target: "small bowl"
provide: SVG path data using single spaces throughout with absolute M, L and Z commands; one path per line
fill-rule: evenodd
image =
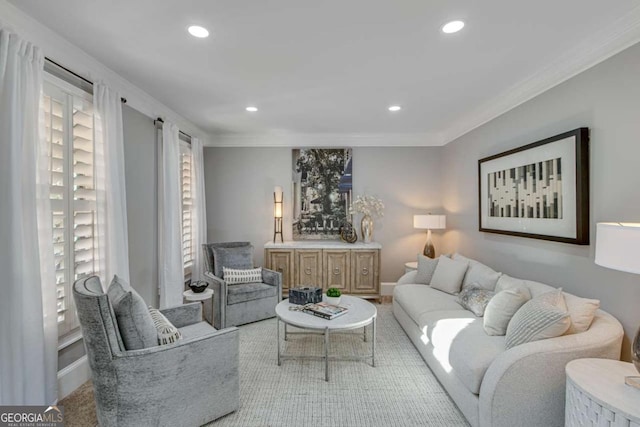
M 190 284 L 189 286 L 194 293 L 201 293 L 208 287 L 208 283 L 205 281 L 198 281 Z

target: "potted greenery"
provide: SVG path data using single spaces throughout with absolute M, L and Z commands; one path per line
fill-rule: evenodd
M 337 305 L 340 303 L 341 297 L 341 291 L 338 289 L 334 287 L 330 288 L 328 288 L 326 292 L 326 302 L 333 305 Z

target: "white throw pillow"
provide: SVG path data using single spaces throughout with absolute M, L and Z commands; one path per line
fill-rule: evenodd
M 149 312 L 157 331 L 158 337 L 158 345 L 164 345 L 176 342 L 182 338 L 180 331 L 157 309 L 149 306 Z
M 468 263 L 463 261 L 454 260 L 442 255 L 441 255 L 430 283 L 431 287 L 450 294 L 455 294 L 459 292 L 465 274 L 468 267 Z
M 415 279 L 415 284 L 422 284 L 429 285 L 430 283 L 438 263 L 439 258 L 432 259 L 423 255 L 418 255 L 417 260 L 418 264 Z
M 539 340 L 561 336 L 568 330 L 571 324 L 570 316 L 566 308 L 561 289 L 546 293 L 532 299 L 526 303 L 518 310 L 509 323 L 507 330 L 505 339 L 507 349 L 526 343 Z
M 451 259 L 467 262 L 469 266 L 464 277 L 462 285 L 464 286 L 468 286 L 474 283 L 487 290 L 494 291 L 496 284 L 502 273 L 496 271 L 484 264 L 480 262 L 463 256 L 457 253 L 455 253 Z
M 515 314 L 525 303 L 531 299 L 530 293 L 526 287 L 521 286 L 499 291 L 489 302 L 484 313 L 484 321 L 483 325 L 486 333 L 491 336 L 502 336 L 506 334 L 509 323 Z
M 258 283 L 262 282 L 262 268 L 260 267 L 252 269 L 234 269 L 223 267 L 223 275 L 225 281 L 228 285 L 250 283 Z
M 600 306 L 600 301 L 596 299 L 589 299 L 578 297 L 574 295 L 566 293 L 563 293 L 565 301 L 571 320 L 571 325 L 566 334 L 571 334 L 580 333 L 588 330 L 594 318 L 596 312 Z

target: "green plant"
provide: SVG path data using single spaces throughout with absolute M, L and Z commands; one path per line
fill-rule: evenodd
M 339 289 L 335 288 L 331 287 L 333 288 L 328 288 L 326 292 L 327 297 L 339 297 L 341 296 L 341 292 Z

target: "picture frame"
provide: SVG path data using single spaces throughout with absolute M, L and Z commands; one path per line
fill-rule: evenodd
M 590 244 L 589 229 L 589 129 L 583 127 L 478 160 L 479 192 L 479 231 L 581 245 Z
M 292 234 L 293 240 L 340 240 L 342 232 L 345 226 L 350 225 L 351 217 L 349 210 L 352 199 L 352 181 L 353 153 L 351 148 L 301 148 L 292 150 L 292 183 L 293 197 Z

